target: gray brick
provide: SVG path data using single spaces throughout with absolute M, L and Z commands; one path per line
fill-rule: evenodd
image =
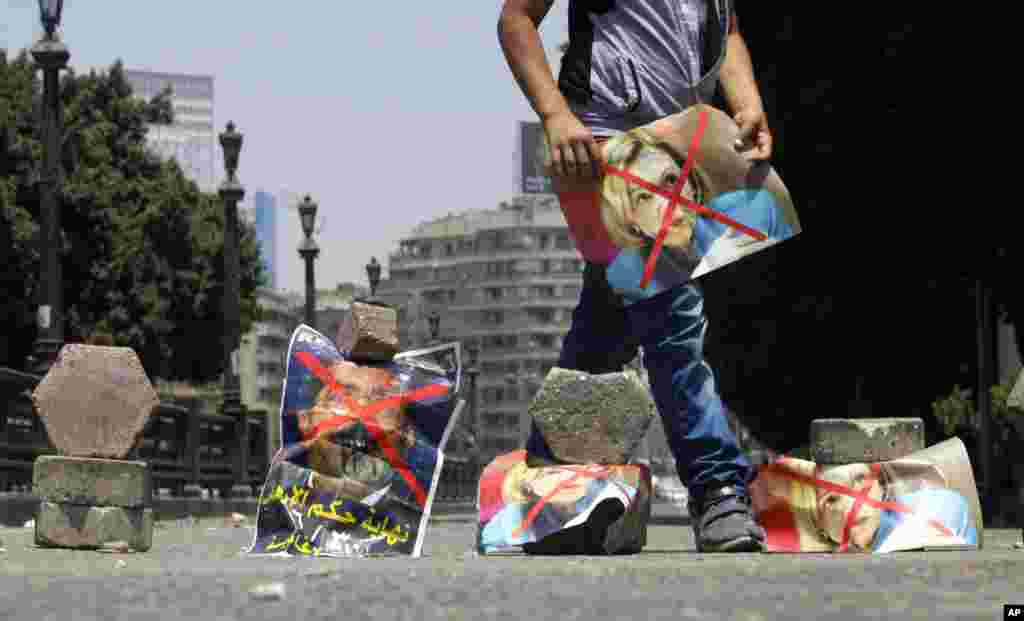
M 549 372 L 543 385 L 530 404 L 528 412 L 533 419 L 556 459 L 564 463 L 624 464 L 628 462 L 650 427 L 656 408 L 648 387 L 633 370 L 616 373 L 594 375 L 583 372 L 555 367 Z M 534 466 L 544 464 L 536 456 L 527 455 L 528 464 Z
M 336 341 L 339 349 L 344 352 L 348 352 L 351 359 L 358 361 L 389 361 L 399 352 L 397 308 L 384 305 L 353 301 L 350 312 L 340 326 Z
M 876 418 L 872 419 L 818 419 L 811 423 L 811 460 L 823 464 L 842 464 L 887 461 L 904 457 L 925 448 L 923 420 L 917 418 Z
M 152 478 L 150 468 L 146 462 L 58 456 L 37 457 L 33 470 L 33 490 L 42 501 L 90 506 L 110 506 L 136 508 L 152 506 Z
M 141 552 L 148 551 L 152 546 L 153 524 L 153 510 L 149 508 L 130 509 L 122 507 L 92 507 L 42 501 L 35 525 L 35 540 L 38 545 L 49 547 L 97 549 L 108 543 L 119 541 L 125 542 L 134 549 Z

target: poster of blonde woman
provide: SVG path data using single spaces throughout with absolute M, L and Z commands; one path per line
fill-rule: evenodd
M 788 191 L 769 162 L 751 162 L 736 147 L 740 129 L 726 113 L 707 105 L 699 105 L 611 138 L 601 145 L 605 172 L 598 181 L 585 182 L 559 177 L 554 180 L 565 217 L 579 250 L 588 261 L 608 266 L 607 278 L 612 288 L 629 298 L 645 297 L 698 277 L 797 235 L 802 230 Z
M 954 438 L 904 458 L 885 462 L 831 465 L 784 457 L 759 467 L 750 489 L 756 519 L 766 531 L 768 551 L 776 552 L 860 552 L 879 553 L 949 547 L 980 548 L 982 543 L 982 516 L 970 462 L 961 440 Z
M 550 537 L 588 526 L 598 512 L 607 517 L 605 510 L 611 509 L 610 519 L 595 545 L 586 545 L 575 553 L 615 553 L 640 551 L 645 542 L 645 516 L 649 516 L 652 490 L 650 470 L 643 464 L 611 465 L 568 465 L 552 464 L 534 467 L 527 465 L 525 450 L 519 450 L 498 457 L 484 469 L 479 482 L 478 497 L 479 518 L 477 548 L 483 554 L 513 551 L 530 552 L 544 547 L 561 549 L 558 553 L 566 553 L 571 546 L 567 540 L 555 540 Z

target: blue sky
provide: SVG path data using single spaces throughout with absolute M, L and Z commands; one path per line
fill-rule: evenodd
M 245 135 L 239 175 L 250 194 L 258 189 L 312 194 L 326 218 L 316 270 L 318 287 L 328 288 L 341 281 L 366 282 L 363 267 L 372 254 L 382 261 L 415 223 L 453 211 L 493 207 L 517 192 L 517 122 L 536 118 L 511 76 L 497 42 L 496 21 L 502 2 L 319 2 L 294 4 L 232 0 L 179 0 L 164 3 L 146 2 L 66 0 L 61 30 L 77 72 L 106 68 L 119 57 L 127 68 L 215 76 L 215 115 L 218 131 L 231 119 Z M 37 0 L 7 0 L 0 24 L 0 45 L 13 51 L 28 46 L 41 34 Z M 288 233 L 278 243 L 280 287 L 297 291 L 303 288 L 303 270 L 297 251 L 298 224 L 278 228 Z M 566 0 L 558 0 L 540 30 L 553 67 L 557 67 L 556 46 L 567 37 Z M 280 216 L 298 219 L 293 211 L 285 211 Z

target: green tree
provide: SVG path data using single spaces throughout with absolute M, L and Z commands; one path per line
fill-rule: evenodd
M 223 211 L 218 196 L 201 192 L 195 183 L 186 178 L 176 160 L 164 161 L 146 146 L 147 124 L 173 121 L 168 90 L 148 102 L 134 96 L 119 60 L 108 71 L 80 76 L 69 70 L 62 79 L 64 118 L 64 178 L 60 199 L 63 241 L 61 249 L 67 341 L 80 340 L 97 331 L 112 334 L 116 344 L 135 348 L 150 376 L 199 382 L 215 378 L 223 369 L 221 299 L 223 288 Z M 0 352 L 0 364 L 21 367 L 35 338 L 34 313 L 40 259 L 36 240 L 39 212 L 38 182 L 42 151 L 37 113 L 41 90 L 34 64 L 24 51 L 13 61 L 0 57 L 0 237 L 0 316 L 11 328 Z M 254 292 L 265 280 L 253 228 L 243 222 L 241 226 L 241 316 L 243 333 L 249 329 L 258 312 Z

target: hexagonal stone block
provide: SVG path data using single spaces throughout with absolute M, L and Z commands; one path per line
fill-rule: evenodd
M 33 491 L 42 501 L 91 506 L 114 506 L 131 508 L 152 507 L 152 475 L 147 462 L 54 456 L 37 457 L 33 470 Z
M 877 418 L 873 419 L 818 419 L 811 423 L 811 460 L 817 463 L 835 465 L 887 461 L 901 458 L 917 451 L 923 450 L 925 446 L 923 421 L 919 418 Z
M 136 551 L 148 551 L 152 546 L 153 524 L 153 508 L 132 509 L 121 507 L 93 507 L 42 501 L 35 525 L 35 541 L 37 545 L 51 547 L 95 549 L 112 542 L 123 541 Z
M 528 411 L 558 462 L 578 464 L 623 464 L 628 462 L 650 427 L 656 408 L 648 387 L 634 370 L 598 375 L 555 367 L 548 374 L 543 385 L 534 398 Z M 545 465 L 537 456 L 527 455 L 527 463 L 531 466 Z
M 349 358 L 354 361 L 383 362 L 389 361 L 399 352 L 397 308 L 385 305 L 362 302 L 352 302 L 349 313 L 341 324 L 336 341 L 339 350 L 347 353 Z
M 71 344 L 63 347 L 57 359 L 31 396 L 55 447 L 64 455 L 82 457 L 123 458 L 136 444 L 151 414 L 159 403 L 158 397 L 148 378 L 136 353 L 130 348 Z

